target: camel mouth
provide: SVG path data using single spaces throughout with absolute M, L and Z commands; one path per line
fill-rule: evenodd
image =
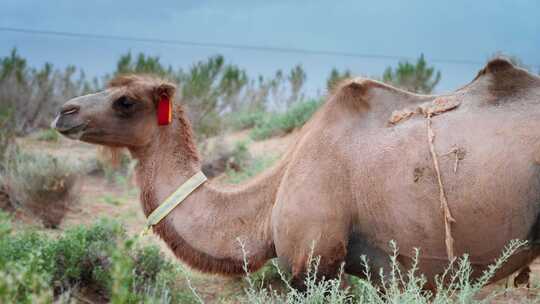
M 78 140 L 82 137 L 83 134 L 86 129 L 87 125 L 88 124 L 85 123 L 69 128 L 56 128 L 57 131 L 63 135 L 71 139 Z

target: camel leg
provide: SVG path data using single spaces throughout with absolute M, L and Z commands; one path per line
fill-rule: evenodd
M 335 178 L 342 169 L 341 164 L 331 157 L 317 157 L 312 159 L 303 158 L 295 163 L 290 163 L 288 170 L 292 172 L 296 169 L 296 174 L 284 177 L 277 195 L 276 203 L 272 211 L 272 230 L 274 243 L 277 255 L 287 261 L 291 269 L 293 277 L 292 284 L 300 290 L 305 289 L 305 282 L 306 274 L 309 269 L 309 261 L 311 257 L 320 259 L 317 271 L 317 278 L 333 279 L 339 277 L 340 267 L 344 263 L 347 253 L 347 245 L 354 214 L 350 212 L 352 198 L 343 199 L 343 194 L 349 192 L 347 180 L 336 185 Z M 332 169 L 324 171 L 320 170 L 305 170 L 305 168 L 317 168 L 325 165 Z
M 333 242 L 332 245 L 328 244 L 325 244 L 321 246 L 313 245 L 311 250 L 302 252 L 292 259 L 292 276 L 291 285 L 301 291 L 305 291 L 307 287 L 306 284 L 306 280 L 308 275 L 315 279 L 316 281 L 323 280 L 337 279 L 340 274 L 340 270 L 345 261 L 346 253 L 346 248 L 345 243 L 339 242 Z
M 366 271 L 369 270 L 371 282 L 377 285 L 381 284 L 379 273 L 381 269 L 387 274 L 390 272 L 391 266 L 389 260 L 389 254 L 368 241 L 358 233 L 353 233 L 350 238 L 347 250 L 346 265 L 345 269 L 347 273 L 363 279 L 368 279 L 366 276 Z M 366 257 L 367 264 L 366 266 L 362 256 Z M 399 262 L 398 266 L 402 271 L 403 267 Z M 370 269 L 366 269 L 367 266 Z
M 521 285 L 525 285 L 527 289 L 527 293 L 529 292 L 530 286 L 530 276 L 531 270 L 529 266 L 526 266 L 520 270 L 518 274 L 514 279 L 514 287 L 517 288 Z
M 294 210 L 287 208 L 283 208 L 283 214 L 277 216 L 273 226 L 274 240 L 277 256 L 288 264 L 293 276 L 291 284 L 299 290 L 305 290 L 305 280 L 309 271 L 314 271 L 309 265 L 318 259 L 318 265 L 316 272 L 316 279 L 333 279 L 339 276 L 341 266 L 344 262 L 347 254 L 348 232 L 347 220 L 335 215 L 329 218 L 328 213 L 320 212 L 294 212 L 301 209 Z

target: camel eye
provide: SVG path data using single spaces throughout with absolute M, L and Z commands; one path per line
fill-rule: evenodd
M 121 110 L 129 110 L 134 106 L 135 102 L 131 100 L 127 97 L 125 96 L 123 96 L 121 97 L 115 101 L 115 107 L 116 107 Z

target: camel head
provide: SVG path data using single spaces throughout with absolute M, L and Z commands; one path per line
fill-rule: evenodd
M 72 139 L 79 139 L 86 142 L 112 147 L 140 148 L 149 144 L 159 131 L 158 118 L 158 108 L 161 101 L 173 102 L 176 87 L 169 82 L 146 76 L 129 75 L 117 77 L 110 82 L 106 90 L 96 93 L 73 98 L 65 103 L 61 108 L 57 117 L 52 123 L 52 127 L 65 136 Z

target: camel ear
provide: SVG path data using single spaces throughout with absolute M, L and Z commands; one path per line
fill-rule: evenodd
M 172 99 L 173 101 L 176 90 L 176 86 L 174 84 L 168 83 L 161 83 L 155 90 L 156 100 L 158 100 L 159 101 L 161 97 L 168 97 L 171 101 Z
M 156 88 L 155 92 L 157 103 L 157 115 L 158 125 L 169 125 L 172 121 L 172 104 L 176 88 L 173 84 L 167 83 L 163 83 Z

